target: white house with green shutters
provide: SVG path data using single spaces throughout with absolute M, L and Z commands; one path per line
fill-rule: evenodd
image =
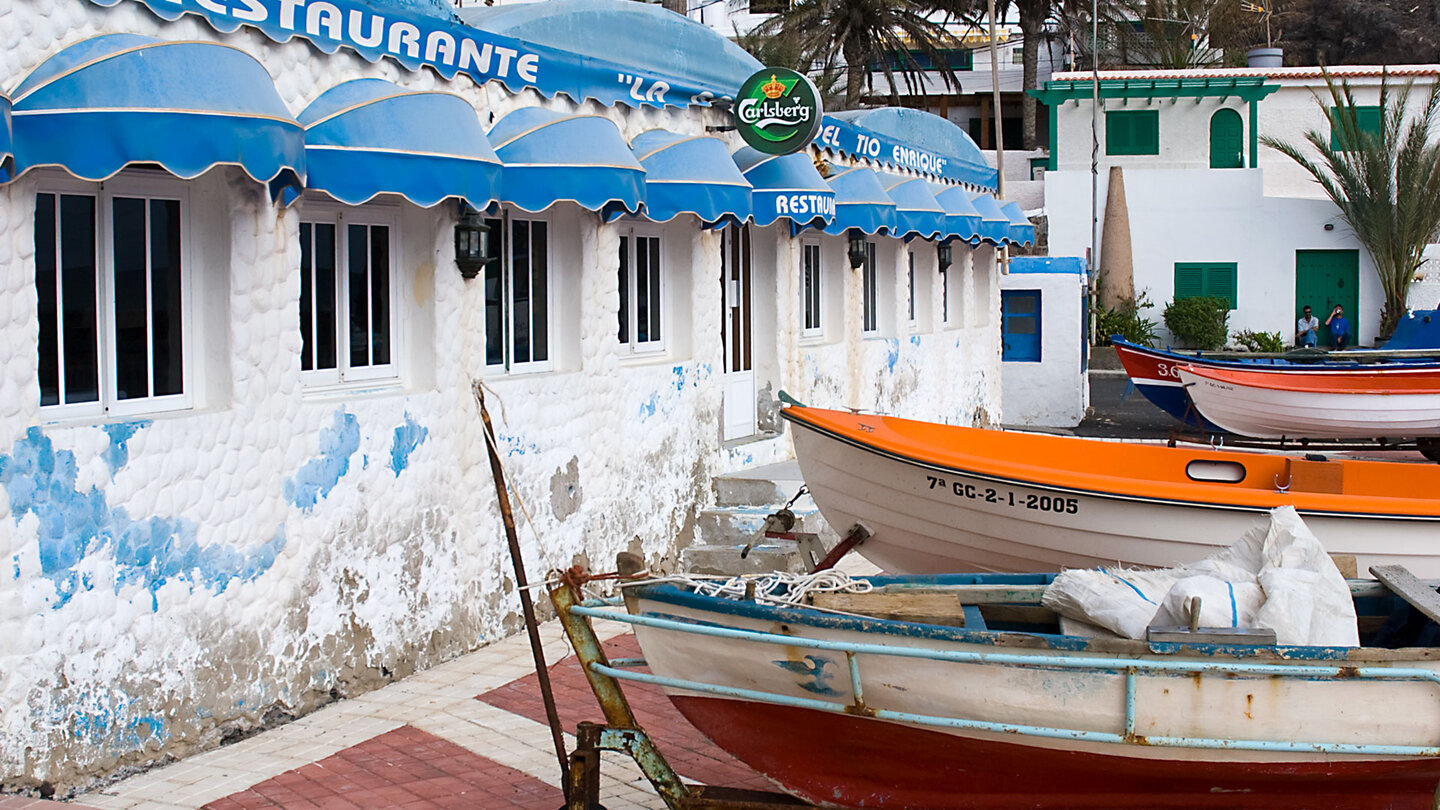
M 1308 304 L 1319 314 L 1343 304 L 1362 346 L 1375 341 L 1383 295 L 1371 260 L 1317 183 L 1292 160 L 1258 142 L 1262 134 L 1301 144 L 1306 130 L 1329 128 L 1322 101 L 1330 99 L 1319 67 L 1101 72 L 1098 76 L 1099 110 L 1093 108 L 1097 89 L 1090 73 L 1059 73 L 1034 93 L 1050 108 L 1049 155 L 1045 186 L 1051 253 L 1083 256 L 1092 243 L 1092 199 L 1101 266 L 1132 266 L 1134 290 L 1155 304 L 1148 316 L 1160 324 L 1164 304 L 1178 297 L 1215 294 L 1231 300 L 1230 330 L 1278 331 L 1288 342 L 1301 307 Z M 1342 66 L 1329 71 L 1352 86 L 1362 124 L 1377 125 L 1382 71 L 1394 82 L 1413 81 L 1419 92 L 1440 78 L 1440 65 Z M 1411 306 L 1436 307 L 1437 287 L 1424 282 L 1412 289 Z M 1112 167 L 1120 167 L 1124 203 L 1111 193 Z M 1092 174 L 1092 144 L 1096 141 L 1098 158 Z

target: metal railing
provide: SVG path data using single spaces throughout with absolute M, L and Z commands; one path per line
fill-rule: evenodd
M 631 668 L 645 665 L 644 659 L 618 659 L 607 665 L 596 662 L 587 664 L 594 672 L 612 678 L 701 693 L 826 712 L 865 716 L 922 726 L 1112 744 L 1299 753 L 1428 757 L 1440 756 L 1440 745 L 1423 746 L 1139 735 L 1136 730 L 1136 681 L 1140 672 L 1185 675 L 1213 674 L 1329 681 L 1375 680 L 1430 683 L 1440 687 L 1440 673 L 1416 667 L 1382 667 L 1324 664 L 1292 664 L 1116 658 L 1088 655 L 1024 654 L 902 647 L 862 642 L 832 641 L 725 627 L 625 612 L 616 599 L 590 599 L 570 609 L 575 615 L 703 636 L 842 653 L 846 655 L 853 702 L 844 703 L 634 672 Z M 875 708 L 865 705 L 863 686 L 857 659 L 861 654 L 972 664 L 989 664 L 1028 668 L 1077 670 L 1124 676 L 1124 731 L 1118 732 L 1072 729 L 947 717 Z

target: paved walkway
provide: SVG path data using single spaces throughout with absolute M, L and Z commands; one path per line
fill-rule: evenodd
M 64 803 L 0 796 L 0 810 L 72 810 L 78 807 L 120 810 L 283 808 L 454 808 L 555 810 L 563 805 L 559 767 L 548 728 L 526 637 L 523 633 L 362 696 L 341 701 L 276 729 L 133 777 Z M 685 721 L 657 688 L 628 683 L 626 690 L 635 714 L 685 780 L 710 784 L 772 790 L 768 781 L 711 744 Z M 573 731 L 579 721 L 604 719 L 557 621 L 541 627 L 549 667 L 568 748 L 574 745 Z M 603 802 L 610 810 L 665 807 L 631 760 L 620 755 L 605 753 L 601 773 Z M 599 621 L 595 629 L 613 657 L 638 657 L 638 648 L 626 625 Z

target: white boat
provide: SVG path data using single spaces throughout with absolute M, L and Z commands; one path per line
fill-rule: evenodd
M 1330 372 L 1290 371 L 1275 367 L 1258 370 L 1182 365 L 1175 370 L 1200 416 L 1229 432 L 1259 438 L 1385 438 L 1391 440 L 1440 437 L 1440 368 L 1413 369 L 1355 370 Z
M 824 517 L 842 535 L 858 523 L 871 534 L 856 550 L 887 572 L 924 574 L 963 571 L 1049 571 L 1117 564 L 1163 567 L 1200 560 L 1245 531 L 1262 512 L 1292 504 L 1331 554 L 1355 556 L 1359 573 L 1373 565 L 1400 564 L 1425 577 L 1440 578 L 1440 465 L 1228 451 L 1199 447 L 1151 445 L 943 425 L 884 416 L 791 406 L 785 409 L 802 475 Z

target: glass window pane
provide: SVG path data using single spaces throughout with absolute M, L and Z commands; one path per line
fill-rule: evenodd
M 97 202 L 93 196 L 63 195 L 60 199 L 60 288 L 59 292 L 60 322 L 59 330 L 63 347 L 61 361 L 64 380 L 63 403 L 94 402 L 99 401 L 99 339 L 97 247 Z
M 41 392 L 41 406 L 60 403 L 60 347 L 59 324 L 60 309 L 58 297 L 59 283 L 57 261 L 58 254 L 56 194 L 37 194 L 35 213 L 35 284 L 38 301 L 39 336 L 38 345 L 38 373 Z
M 484 280 L 486 365 L 501 365 L 504 361 L 504 319 L 505 315 L 503 275 L 505 271 L 503 244 L 504 225 L 501 219 L 487 219 L 486 223 L 489 228 L 485 236 L 489 241 L 488 255 L 495 258 L 485 265 Z
M 661 244 L 658 237 L 647 238 L 649 249 L 648 275 L 649 301 L 647 325 L 648 329 L 648 339 L 652 341 L 659 341 L 661 337 L 661 321 L 660 282 L 661 266 L 660 252 Z
M 391 361 L 390 320 L 390 301 L 389 230 L 387 226 L 370 226 L 370 281 L 372 358 L 375 365 L 388 365 Z
M 368 229 L 362 225 L 348 225 L 347 230 L 347 286 L 349 353 L 349 367 L 361 367 L 371 365 L 370 339 L 371 335 L 369 296 L 370 287 L 368 267 L 369 250 Z
M 630 272 L 629 247 L 630 235 L 622 235 L 619 246 L 619 267 L 618 274 L 619 296 L 618 321 L 618 339 L 621 344 L 629 343 L 628 311 L 630 306 L 628 284 Z
M 183 359 L 180 221 L 180 205 L 179 200 L 150 200 L 151 314 L 154 392 L 157 396 L 183 393 Z
M 532 347 L 533 361 L 544 361 L 548 359 L 548 224 L 542 221 L 532 222 L 531 267 L 532 314 L 531 321 L 531 328 L 533 332 Z
M 321 223 L 314 226 L 314 279 L 315 293 L 314 312 L 315 360 L 317 369 L 334 369 L 338 367 L 339 342 L 338 329 L 338 289 L 337 226 L 333 223 Z
M 113 201 L 113 240 L 114 284 L 113 295 L 115 319 L 113 327 L 116 363 L 116 397 L 121 400 L 148 397 L 150 392 L 149 379 L 149 340 L 147 296 L 150 286 L 147 282 L 147 253 L 146 200 L 116 197 Z
M 512 241 L 511 252 L 512 268 L 511 277 L 512 329 L 512 358 L 514 363 L 523 363 L 531 361 L 530 342 L 530 309 L 531 287 L 530 278 L 531 222 L 516 219 L 512 224 Z
M 300 256 L 300 281 L 301 285 L 299 313 L 300 326 L 302 334 L 301 363 L 302 370 L 306 371 L 315 369 L 313 355 L 315 350 L 312 311 L 314 304 L 313 290 L 314 282 L 314 255 L 312 247 L 312 234 L 314 226 L 310 223 L 301 222 L 299 228 Z

